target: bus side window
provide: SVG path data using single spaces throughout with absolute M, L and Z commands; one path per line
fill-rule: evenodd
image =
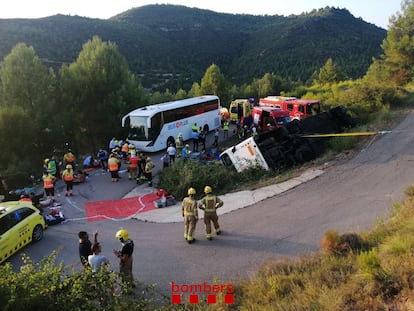
M 161 113 L 156 113 L 151 119 L 151 128 L 149 128 L 149 140 L 153 140 L 158 137 L 159 134 L 163 125 L 161 123 Z

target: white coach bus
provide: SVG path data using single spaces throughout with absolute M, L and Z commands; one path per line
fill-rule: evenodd
M 146 152 L 155 152 L 167 148 L 170 143 L 175 143 L 177 136 L 181 133 L 183 137 L 184 141 L 191 138 L 192 127 L 195 123 L 205 131 L 208 132 L 217 128 L 221 125 L 220 108 L 220 101 L 217 96 L 209 95 L 151 105 L 139 108 L 129 113 L 122 118 L 122 126 L 129 129 L 127 137 L 129 142 L 135 145 L 137 149 Z

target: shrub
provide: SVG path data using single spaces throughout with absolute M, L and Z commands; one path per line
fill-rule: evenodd
M 200 198 L 204 195 L 203 190 L 206 185 L 211 186 L 215 194 L 222 194 L 233 191 L 242 185 L 255 183 L 272 175 L 272 172 L 267 172 L 260 169 L 249 169 L 239 174 L 235 170 L 223 166 L 221 162 L 215 161 L 205 163 L 194 160 L 187 161 L 177 161 L 172 165 L 164 169 L 160 173 L 160 188 L 164 189 L 175 196 L 179 201 L 187 195 L 187 191 L 189 187 L 193 187 L 197 190 L 196 198 Z

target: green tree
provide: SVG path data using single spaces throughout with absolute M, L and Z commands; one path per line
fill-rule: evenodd
M 1 105 L 5 107 L 20 107 L 26 112 L 36 117 L 48 111 L 50 107 L 48 99 L 50 95 L 50 88 L 53 84 L 54 77 L 52 73 L 48 71 L 41 61 L 36 55 L 33 47 L 29 47 L 23 43 L 20 43 L 13 48 L 10 54 L 6 56 L 0 67 L 0 74 L 1 86 L 0 90 L 1 98 Z
M 192 85 L 192 86 L 189 92 L 188 91 L 188 96 L 191 97 L 201 96 L 202 95 L 202 91 L 199 83 L 195 82 Z
M 404 0 L 401 5 L 402 12 L 391 17 L 386 39 L 384 39 L 382 46 L 384 53 L 381 59 L 389 75 L 389 80 L 393 82 L 396 86 L 403 86 L 409 82 L 412 81 L 414 72 L 413 68 L 414 62 L 414 2 L 411 0 Z
M 339 67 L 333 62 L 332 58 L 330 58 L 326 61 L 325 65 L 321 67 L 318 74 L 317 79 L 315 82 L 322 84 L 329 84 L 341 81 L 345 79 L 345 76 Z
M 206 70 L 204 75 L 201 80 L 201 86 L 200 84 L 202 94 L 209 95 L 215 95 L 219 96 L 222 102 L 225 103 L 230 102 L 231 96 L 228 90 L 229 88 L 228 84 L 225 79 L 224 75 L 221 73 L 220 69 L 217 65 L 213 64 Z
M 62 92 L 62 98 L 65 108 L 62 122 L 65 126 L 65 133 L 77 148 L 83 149 L 87 152 L 94 152 L 109 137 L 121 135 L 120 122 L 123 115 L 132 109 L 143 105 L 147 102 L 142 86 L 134 75 L 130 72 L 126 60 L 119 53 L 114 43 L 105 43 L 97 36 L 85 43 L 75 63 L 62 67 L 60 72 Z
M 7 146 L 7 159 L 3 162 L 8 168 L 21 166 L 23 162 L 36 167 L 42 157 L 51 156 L 54 142 L 58 136 L 57 125 L 54 116 L 56 109 L 56 79 L 52 70 L 47 70 L 35 53 L 33 47 L 29 47 L 23 43 L 15 45 L 10 54 L 6 56 L 0 67 L 0 141 L 4 142 L 3 146 Z

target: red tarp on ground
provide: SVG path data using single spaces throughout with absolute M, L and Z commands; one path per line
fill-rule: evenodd
M 92 222 L 97 221 L 115 218 L 123 218 L 132 216 L 138 213 L 140 213 L 155 209 L 154 201 L 161 198 L 155 193 L 140 196 L 122 199 L 114 200 L 101 201 L 89 202 L 85 203 L 85 210 L 88 222 Z

